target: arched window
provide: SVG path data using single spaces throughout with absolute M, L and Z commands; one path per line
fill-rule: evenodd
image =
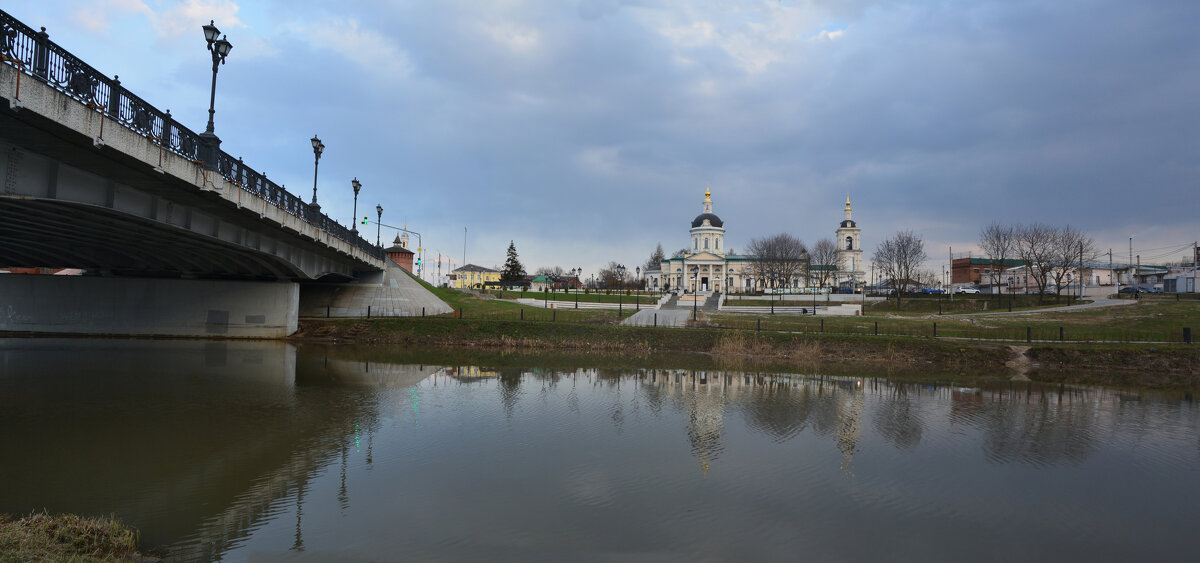
M 699 240 L 698 238 L 694 238 L 694 250 L 698 250 L 699 248 Z
M 847 238 L 846 236 L 846 250 L 852 250 L 853 248 L 853 241 L 852 237 L 848 236 Z
M 706 237 L 704 240 L 704 248 L 707 250 L 709 247 L 709 239 Z
M 720 250 L 720 239 L 718 238 L 719 239 L 714 239 L 716 240 L 715 245 L 716 245 L 716 249 Z

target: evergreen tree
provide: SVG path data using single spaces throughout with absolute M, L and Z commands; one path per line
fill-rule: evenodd
M 501 274 L 501 282 L 509 284 L 522 281 L 525 275 L 525 271 L 519 259 L 514 243 L 510 240 L 510 245 L 507 251 L 507 256 L 504 268 Z
M 647 271 L 651 270 L 655 270 L 659 268 L 661 263 L 665 258 L 665 254 L 660 242 L 656 248 L 656 249 L 651 255 L 642 269 Z

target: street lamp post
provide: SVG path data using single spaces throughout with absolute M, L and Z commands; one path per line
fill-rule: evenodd
M 320 207 L 317 202 L 317 177 L 319 165 L 319 160 L 325 148 L 321 140 L 315 135 L 310 139 L 313 149 L 315 158 L 314 161 L 314 178 L 313 197 L 310 206 L 319 213 Z
M 692 293 L 693 307 L 693 321 L 697 320 L 697 293 L 695 290 L 698 286 L 696 285 L 698 280 L 698 266 L 692 266 L 692 274 L 693 289 Z
M 219 152 L 220 140 L 214 133 L 215 93 L 215 84 L 219 65 L 224 64 L 228 53 L 232 50 L 232 45 L 224 35 L 219 38 L 220 30 L 214 25 L 214 21 L 210 19 L 210 24 L 203 26 L 203 29 L 207 44 L 207 48 L 211 53 L 213 65 L 212 70 L 212 79 L 210 93 L 210 100 L 209 117 L 205 132 L 200 135 L 202 154 L 199 155 L 207 170 L 217 170 L 217 157 Z
M 356 177 L 352 180 L 352 185 L 354 196 L 354 204 L 352 214 L 352 219 L 351 224 L 353 233 L 357 235 L 357 213 L 356 209 L 357 199 L 361 188 L 361 184 Z
M 380 225 L 381 217 L 383 209 L 381 205 L 377 204 L 376 208 L 377 214 L 377 246 L 381 248 L 380 235 Z

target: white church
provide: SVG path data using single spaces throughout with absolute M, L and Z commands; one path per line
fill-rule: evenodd
M 652 269 L 645 272 L 647 288 L 658 290 L 683 289 L 688 292 L 708 293 L 713 292 L 738 293 L 764 290 L 764 281 L 756 276 L 754 265 L 756 257 L 750 255 L 726 253 L 724 222 L 713 212 L 711 192 L 706 189 L 702 213 L 691 221 L 689 251 L 683 255 L 664 259 L 657 270 Z M 865 276 L 861 244 L 861 230 L 852 218 L 850 200 L 846 199 L 844 219 L 836 230 L 837 258 L 837 271 L 830 277 L 829 284 L 834 287 L 845 285 L 856 288 L 862 286 Z M 809 276 L 809 270 L 806 266 L 787 283 L 787 289 L 801 291 L 812 288 L 816 285 L 816 276 Z

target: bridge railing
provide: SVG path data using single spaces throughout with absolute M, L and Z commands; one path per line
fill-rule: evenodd
M 0 61 L 11 66 L 84 104 L 107 118 L 141 134 L 171 152 L 198 164 L 201 144 L 200 136 L 173 120 L 169 110 L 164 113 L 122 87 L 118 77 L 109 78 L 49 39 L 44 27 L 38 32 L 0 9 Z M 285 211 L 378 259 L 384 259 L 384 250 L 360 237 L 353 231 L 314 209 L 302 200 L 224 151 L 219 151 L 215 168 L 222 177 Z

